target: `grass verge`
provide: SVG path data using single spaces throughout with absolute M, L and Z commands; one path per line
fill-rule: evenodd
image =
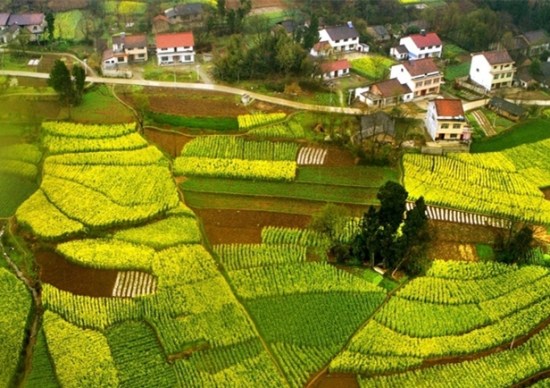
M 471 152 L 476 153 L 501 151 L 505 149 L 518 146 L 524 144 L 532 143 L 550 138 L 550 119 L 541 119 L 539 118 L 520 123 L 516 125 L 496 136 L 488 138 L 472 143 Z

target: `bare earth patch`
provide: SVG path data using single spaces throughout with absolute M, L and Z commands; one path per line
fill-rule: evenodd
M 153 143 L 159 147 L 165 152 L 169 154 L 173 157 L 179 156 L 181 153 L 181 151 L 186 144 L 194 138 L 184 134 L 165 131 L 159 130 L 152 128 L 145 128 L 144 130 L 145 136 L 148 141 Z
M 302 215 L 266 212 L 262 211 L 254 211 L 227 209 L 196 209 L 195 207 L 194 211 L 201 220 L 203 224 L 206 235 L 211 244 L 246 243 L 261 243 L 261 231 L 263 227 L 268 226 L 295 227 L 304 228 L 308 223 L 311 217 Z

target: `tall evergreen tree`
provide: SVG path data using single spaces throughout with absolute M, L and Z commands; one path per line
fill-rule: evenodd
M 406 208 L 406 200 L 408 196 L 408 192 L 398 182 L 388 181 L 380 188 L 377 194 L 377 197 L 381 204 L 379 212 L 379 223 L 390 230 L 387 231 L 392 234 L 396 232 L 400 224 L 402 223 Z
M 50 74 L 48 81 L 48 85 L 52 87 L 58 94 L 61 100 L 68 105 L 73 101 L 74 95 L 74 89 L 71 77 L 69 70 L 63 61 L 58 59 L 55 62 Z
M 82 95 L 83 97 L 85 83 L 86 75 L 84 68 L 79 65 L 74 65 L 72 69 L 73 82 L 74 86 L 74 93 L 73 102 L 78 105 L 82 100 Z

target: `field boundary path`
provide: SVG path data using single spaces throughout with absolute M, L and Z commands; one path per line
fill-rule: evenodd
M 472 112 L 473 116 L 479 124 L 484 131 L 487 136 L 493 136 L 497 134 L 495 130 L 484 113 L 478 110 L 476 110 Z
M 426 214 L 430 220 L 445 221 L 456 223 L 475 225 L 489 226 L 497 228 L 506 229 L 510 227 L 510 220 L 485 215 L 440 207 L 429 205 L 427 205 Z M 413 202 L 407 202 L 406 207 L 407 211 L 415 207 Z

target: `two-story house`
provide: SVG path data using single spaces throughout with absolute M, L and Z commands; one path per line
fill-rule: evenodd
M 22 14 L 12 14 L 10 15 L 7 23 L 8 27 L 15 27 L 24 28 L 30 32 L 30 41 L 37 41 L 41 39 L 41 36 L 47 28 L 47 24 L 44 13 L 24 13 Z
M 526 43 L 528 47 L 526 54 L 532 56 L 539 55 L 545 51 L 550 51 L 550 37 L 543 29 L 540 30 L 525 32 L 522 36 Z
M 341 60 L 326 62 L 321 63 L 320 68 L 321 73 L 324 80 L 328 80 L 349 75 L 350 69 L 350 63 L 346 58 Z
M 369 106 L 373 106 L 381 108 L 391 105 L 397 104 L 401 102 L 407 102 L 413 100 L 413 94 L 410 89 L 406 84 L 402 84 L 396 79 L 389 79 L 372 84 L 362 88 L 358 88 L 355 90 L 355 94 L 358 99 Z
M 390 79 L 397 79 L 400 84 L 406 84 L 413 94 L 414 98 L 431 94 L 438 94 L 440 90 L 440 86 L 442 82 L 442 75 L 432 58 L 418 59 L 420 60 L 402 62 L 402 63 L 392 66 L 390 70 Z
M 496 51 L 484 52 L 473 55 L 470 67 L 469 77 L 472 82 L 481 86 L 487 91 L 491 91 L 499 88 L 511 86 L 516 70 L 514 66 L 514 62 L 506 50 Z
M 194 37 L 192 32 L 183 32 L 179 33 L 157 34 L 155 39 L 156 41 L 156 54 L 159 65 L 177 64 L 184 63 L 193 63 L 195 59 L 194 44 Z
M 322 47 L 326 48 L 329 47 L 332 52 L 344 52 L 357 50 L 359 45 L 359 34 L 351 22 L 348 22 L 346 25 L 342 26 L 327 27 L 319 30 L 319 40 L 318 42 L 311 51 L 311 55 L 316 56 L 324 55 L 322 51 L 317 48 Z
M 398 59 L 405 59 L 414 60 L 431 57 L 441 57 L 443 46 L 439 37 L 435 32 L 427 33 L 423 30 L 421 33 L 408 36 L 401 38 L 399 42 L 399 46 L 390 49 L 390 55 Z M 406 49 L 407 54 L 405 58 L 403 54 Z
M 117 65 L 123 65 L 134 62 L 144 62 L 148 60 L 147 45 L 147 37 L 145 34 L 131 35 L 126 35 L 125 32 L 112 37 L 112 49 L 104 51 L 102 65 L 106 68 L 113 67 Z
M 437 99 L 429 102 L 425 120 L 425 124 L 429 134 L 433 140 L 471 140 L 471 129 L 466 119 L 461 100 L 457 99 Z

